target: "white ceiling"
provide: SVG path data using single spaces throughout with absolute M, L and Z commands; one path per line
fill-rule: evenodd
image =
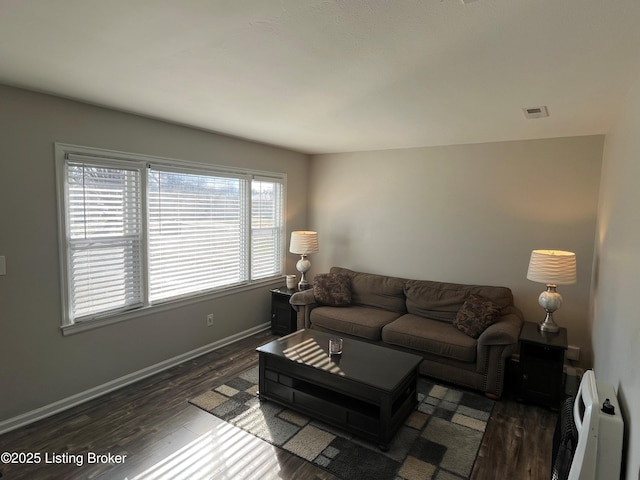
M 0 82 L 310 153 L 339 152 L 607 133 L 628 89 L 640 72 L 640 0 L 480 0 L 465 4 L 455 0 L 0 0 Z M 547 105 L 551 117 L 526 121 L 521 108 Z

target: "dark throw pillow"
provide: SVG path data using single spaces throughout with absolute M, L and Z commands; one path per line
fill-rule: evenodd
M 313 285 L 314 297 L 318 303 L 330 306 L 345 306 L 350 305 L 352 299 L 350 279 L 348 275 L 337 273 L 325 273 L 315 275 Z
M 454 326 L 464 333 L 473 338 L 478 338 L 483 331 L 489 326 L 495 322 L 496 318 L 500 312 L 500 308 L 490 300 L 479 295 L 471 294 L 459 310 L 453 323 Z

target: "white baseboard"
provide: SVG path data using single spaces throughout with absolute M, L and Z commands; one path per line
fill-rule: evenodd
M 212 343 L 153 365 L 98 386 L 36 409 L 0 422 L 0 435 L 53 415 L 128 385 L 192 359 L 223 347 L 232 343 L 270 328 L 270 323 L 266 323 L 259 326 L 246 330 Z

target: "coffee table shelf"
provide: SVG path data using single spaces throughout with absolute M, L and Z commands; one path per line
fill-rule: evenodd
M 305 414 L 348 431 L 378 444 L 381 448 L 386 449 L 395 433 L 415 406 L 417 401 L 416 385 L 421 357 L 387 348 L 345 338 L 344 351 L 340 358 L 331 358 L 326 351 L 329 335 L 321 332 L 302 330 L 259 348 L 259 394 L 261 399 L 274 401 Z

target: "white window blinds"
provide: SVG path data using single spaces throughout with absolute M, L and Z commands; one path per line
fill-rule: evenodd
M 256 176 L 250 172 L 93 149 L 56 144 L 59 188 L 60 231 L 64 310 L 63 327 L 186 297 L 282 276 L 283 272 L 285 233 L 284 223 L 285 177 L 277 174 Z
M 283 200 L 283 187 L 282 183 L 267 180 L 255 179 L 252 183 L 251 253 L 252 257 L 251 267 L 251 275 L 253 279 L 263 278 L 275 275 L 283 270 L 283 256 L 284 246 L 282 241 L 284 237 Z
M 168 299 L 217 287 L 233 285 L 248 280 L 248 259 L 245 239 L 247 235 L 246 204 L 246 180 L 208 175 L 155 170 L 151 168 L 148 175 L 149 235 L 149 278 L 151 302 Z
M 141 179 L 139 170 L 124 168 L 106 163 L 94 164 L 79 157 L 73 157 L 66 165 L 66 198 L 68 223 L 67 240 L 67 254 L 71 319 L 76 320 L 106 312 L 129 309 L 142 305 L 142 270 L 140 261 L 142 240 L 141 215 Z

